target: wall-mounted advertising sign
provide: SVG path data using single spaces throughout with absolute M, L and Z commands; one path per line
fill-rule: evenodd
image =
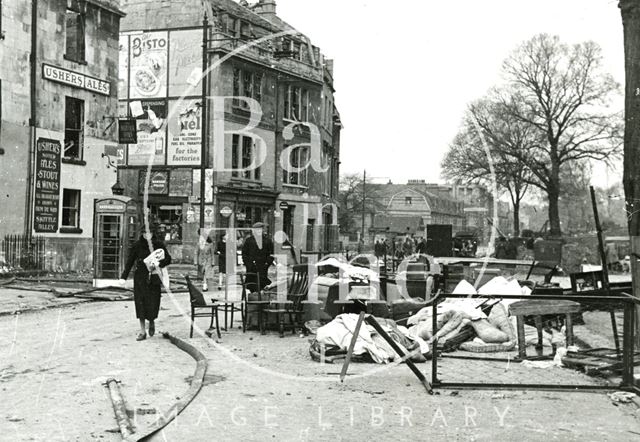
M 111 86 L 109 82 L 88 76 L 84 74 L 67 70 L 47 64 L 43 64 L 43 78 L 53 81 L 104 95 L 110 95 Z
M 39 233 L 43 232 L 52 233 L 56 232 L 58 228 L 60 189 L 61 149 L 61 141 L 43 138 L 38 138 L 36 145 L 35 192 L 34 197 L 34 230 Z
M 138 35 L 132 35 L 130 38 L 130 65 L 131 72 L 129 81 L 130 91 L 129 98 L 162 98 L 166 97 L 168 41 L 168 32 L 145 32 Z
M 137 129 L 136 120 L 132 119 L 118 119 L 118 144 L 137 144 Z
M 186 101 L 172 102 L 169 109 L 169 133 L 167 149 L 168 149 L 167 164 L 172 165 L 201 165 L 201 135 L 202 131 L 201 120 L 201 100 L 184 100 Z

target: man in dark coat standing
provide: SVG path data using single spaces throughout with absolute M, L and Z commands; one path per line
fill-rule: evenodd
M 274 262 L 274 245 L 264 229 L 264 224 L 260 222 L 253 224 L 252 233 L 244 242 L 242 249 L 242 257 L 247 273 L 246 283 L 254 283 L 259 282 L 259 288 L 262 289 L 271 283 L 268 277 L 268 269 Z M 256 273 L 258 277 L 256 282 Z
M 124 282 L 135 264 L 134 281 L 134 300 L 136 315 L 140 324 L 140 331 L 137 337 L 138 341 L 146 339 L 145 320 L 149 322 L 149 335 L 153 336 L 155 332 L 155 320 L 159 313 L 162 281 L 159 275 L 159 269 L 154 269 L 150 272 L 144 261 L 153 251 L 162 250 L 165 258 L 159 260 L 158 265 L 161 269 L 171 264 L 171 258 L 163 242 L 154 235 L 148 232 L 140 236 L 130 249 L 125 267 L 121 277 L 121 282 Z

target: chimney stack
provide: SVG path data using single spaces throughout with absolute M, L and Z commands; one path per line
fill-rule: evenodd
M 254 12 L 268 19 L 276 16 L 276 4 L 275 0 L 259 0 L 257 4 L 254 5 Z

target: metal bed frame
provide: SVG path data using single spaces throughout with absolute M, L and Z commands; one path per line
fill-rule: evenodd
M 437 340 L 433 344 L 434 348 L 432 361 L 431 384 L 433 388 L 458 388 L 516 389 L 567 390 L 622 390 L 640 394 L 640 388 L 635 384 L 634 373 L 634 353 L 636 306 L 640 306 L 640 300 L 624 292 L 619 295 L 612 296 L 566 295 L 530 295 L 526 296 L 514 295 L 490 295 L 474 296 L 474 298 L 490 299 L 545 300 L 567 300 L 589 305 L 616 304 L 624 306 L 623 342 L 622 349 L 622 381 L 619 385 L 561 384 L 500 383 L 488 382 L 444 382 L 438 379 L 438 361 Z M 433 311 L 432 320 L 433 336 L 437 330 L 437 305 L 447 299 L 451 298 L 456 299 L 469 298 L 469 295 L 459 295 L 439 293 L 424 306 L 431 304 Z M 505 360 L 504 358 L 474 357 L 458 357 L 458 358 L 500 362 Z

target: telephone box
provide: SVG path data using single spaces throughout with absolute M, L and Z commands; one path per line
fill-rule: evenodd
M 124 268 L 130 247 L 137 238 L 138 214 L 136 202 L 129 197 L 121 196 L 114 196 L 109 198 L 94 200 L 94 227 L 93 234 L 94 242 L 93 246 L 94 254 L 93 260 L 94 264 L 93 287 L 115 286 Z

